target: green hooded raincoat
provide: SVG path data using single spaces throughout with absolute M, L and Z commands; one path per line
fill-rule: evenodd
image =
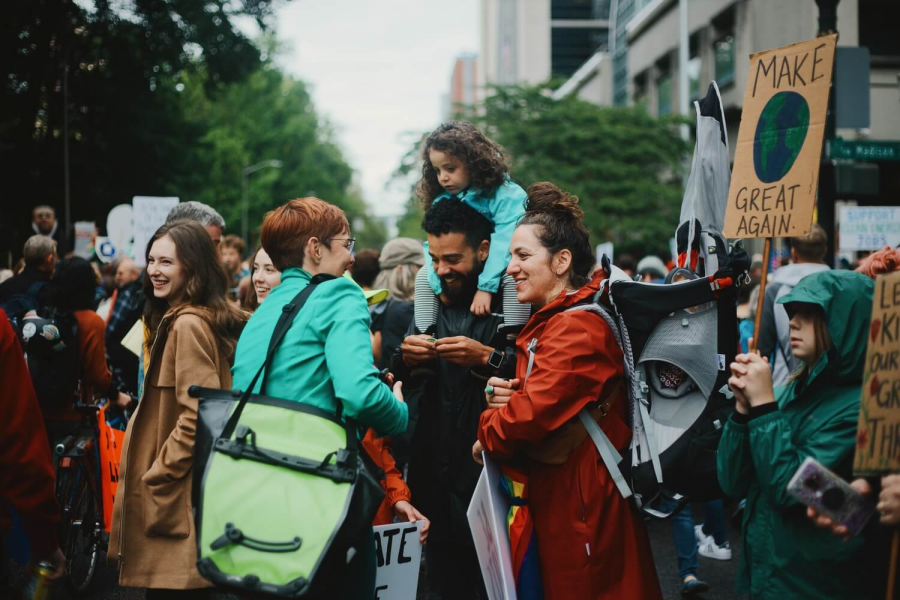
M 818 528 L 806 517 L 806 509 L 787 493 L 787 485 L 804 459 L 810 456 L 845 478 L 851 478 L 864 363 L 874 287 L 872 279 L 849 271 L 827 271 L 808 276 L 778 302 L 805 302 L 823 307 L 833 347 L 815 364 L 808 375 L 774 391 L 779 409 L 742 423 L 729 419 L 718 449 L 718 479 L 725 493 L 734 498 L 747 497 L 743 521 L 743 547 L 736 591 L 750 594 L 755 598 L 862 598 L 872 596 L 866 587 L 881 584 L 880 577 L 869 576 L 873 565 L 862 552 L 866 534 L 845 542 L 827 530 Z

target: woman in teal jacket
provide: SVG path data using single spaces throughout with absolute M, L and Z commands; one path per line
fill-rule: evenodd
M 341 276 L 352 263 L 353 240 L 345 214 L 339 208 L 316 198 L 294 199 L 266 215 L 261 234 L 261 242 L 276 268 L 282 272 L 281 284 L 273 289 L 248 322 L 238 342 L 232 374 L 234 388 L 246 389 L 264 360 L 270 339 L 283 308 L 318 274 L 329 274 L 337 277 L 320 284 L 299 312 L 275 353 L 266 377 L 266 395 L 302 402 L 336 414 L 339 401 L 344 415 L 354 418 L 362 427 L 374 429 L 379 436 L 397 435 L 406 432 L 408 416 L 398 383 L 394 392 L 379 379 L 372 355 L 367 304 L 363 291 L 352 281 Z M 351 562 L 341 578 L 345 588 L 329 591 L 334 598 L 370 598 L 374 597 L 375 565 L 374 543 L 369 543 Z
M 862 552 L 865 535 L 844 542 L 806 518 L 806 509 L 787 493 L 787 485 L 803 461 L 810 456 L 847 479 L 851 474 L 861 391 L 861 385 L 874 286 L 871 280 L 859 274 L 845 271 L 827 271 L 805 277 L 791 292 L 780 299 L 791 316 L 791 337 L 793 353 L 803 362 L 803 368 L 787 385 L 773 390 L 769 365 L 756 354 L 739 355 L 732 367 L 733 377 L 728 381 L 737 398 L 736 412 L 726 425 L 718 450 L 718 478 L 724 492 L 733 498 L 747 497 L 743 521 L 743 547 L 737 585 L 738 593 L 749 593 L 755 598 L 863 598 L 872 596 L 881 579 L 868 576 L 874 565 Z

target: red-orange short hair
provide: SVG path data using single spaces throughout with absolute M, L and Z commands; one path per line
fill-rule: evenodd
M 333 238 L 349 228 L 349 223 L 344 212 L 336 206 L 315 197 L 306 197 L 292 200 L 265 215 L 261 233 L 261 244 L 279 272 L 291 267 L 300 267 L 303 262 L 305 248 L 309 239 L 314 237 L 326 244 Z

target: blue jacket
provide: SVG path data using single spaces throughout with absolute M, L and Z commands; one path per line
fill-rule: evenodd
M 321 283 L 299 312 L 275 353 L 267 377 L 266 392 L 268 396 L 301 402 L 336 413 L 338 397 L 342 403 L 345 414 L 357 420 L 361 425 L 373 428 L 379 436 L 396 435 L 406 431 L 408 419 L 407 405 L 396 400 L 388 386 L 379 380 L 373 359 L 369 330 L 369 313 L 363 291 L 352 281 L 341 277 Z M 300 268 L 289 268 L 283 272 L 280 285 L 274 288 L 250 319 L 238 342 L 232 374 L 234 388 L 245 389 L 263 362 L 273 331 L 285 305 L 310 283 L 311 275 Z M 259 392 L 259 381 L 253 392 Z
M 481 190 L 468 189 L 459 197 L 464 203 L 473 208 L 488 219 L 495 227 L 490 239 L 491 249 L 483 271 L 478 278 L 478 289 L 493 294 L 498 292 L 500 280 L 509 263 L 511 237 L 519 221 L 524 214 L 524 207 L 527 195 L 524 189 L 507 178 L 491 195 L 485 196 Z M 429 282 L 436 295 L 441 293 L 440 279 L 434 269 L 428 269 Z M 445 192 L 434 199 L 433 203 L 452 197 L 450 193 Z M 431 262 L 427 241 L 425 247 L 426 264 Z

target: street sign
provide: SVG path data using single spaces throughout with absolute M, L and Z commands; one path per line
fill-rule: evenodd
M 829 157 L 833 159 L 841 159 L 861 161 L 900 161 L 900 141 L 844 140 L 838 136 L 829 143 Z

